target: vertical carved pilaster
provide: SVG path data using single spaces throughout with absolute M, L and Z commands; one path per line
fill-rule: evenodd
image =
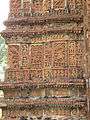
M 21 0 L 21 9 L 23 9 L 23 2 L 25 1 Z
M 32 0 L 30 0 L 30 7 L 29 12 L 32 17 L 32 6 L 31 8 L 32 4 Z
M 20 3 L 21 5 L 20 0 L 10 0 L 10 16 L 8 17 L 15 17 L 21 15 L 19 14 L 20 12 Z
M 23 2 L 25 1 L 21 0 L 21 16 L 25 15 L 24 14 L 24 6 Z
M 65 0 L 65 12 L 68 13 L 69 13 L 69 11 L 68 0 Z
M 54 0 L 51 0 L 51 9 L 53 9 Z
M 66 8 L 68 4 L 68 0 L 65 0 L 65 6 Z

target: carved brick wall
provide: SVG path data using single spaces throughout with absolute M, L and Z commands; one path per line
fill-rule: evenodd
M 38 43 L 38 41 L 35 43 L 30 44 L 12 45 L 8 45 L 8 58 L 9 68 L 7 73 L 9 78 L 8 78 L 9 80 L 11 75 L 11 79 L 12 81 L 14 77 L 12 76 L 18 76 L 19 73 L 20 77 L 15 81 L 18 81 L 18 79 L 21 79 L 26 77 L 25 81 L 29 80 L 42 79 L 46 78 L 50 79 L 66 78 L 75 78 L 73 79 L 79 78 L 77 79 L 83 78 L 83 71 L 82 66 L 83 56 L 82 41 L 76 41 L 66 40 L 68 41 L 63 40 L 60 40 L 56 41 L 42 43 Z M 51 39 L 53 40 L 53 35 Z M 37 39 L 36 37 L 35 39 Z M 56 39 L 58 39 L 57 37 Z M 43 39 L 42 40 L 43 42 Z M 26 74 L 28 75 L 25 75 Z
M 81 78 L 83 77 L 82 62 L 83 58 L 82 57 L 83 50 L 82 49 L 82 42 L 80 41 L 74 41 L 66 40 L 68 41 L 62 40 L 58 40 L 57 42 L 51 41 L 53 42 L 39 43 L 38 42 L 30 44 L 12 45 L 11 44 L 8 46 L 9 60 L 8 58 L 9 68 L 7 74 L 10 74 L 6 76 L 10 77 L 9 78 L 9 80 L 11 75 L 11 79 L 12 81 L 14 77 L 12 76 L 19 76 L 19 78 L 16 78 L 18 82 L 18 79 L 25 80 L 25 81 L 30 80 L 41 79 L 46 78 L 50 79 L 57 78 L 58 80 L 59 76 L 61 78 Z M 53 41 L 53 36 L 51 38 Z M 32 39 L 37 39 L 38 38 L 34 38 Z M 25 77 L 26 76 L 26 79 L 24 79 Z M 57 37 L 56 39 L 58 39 Z M 35 41 L 37 40 L 33 40 Z M 26 73 L 27 75 L 25 75 Z M 47 38 L 48 40 L 48 37 Z M 43 42 L 43 39 L 42 40 Z
M 27 16 L 29 14 L 30 16 L 30 14 L 32 15 L 33 13 L 33 16 L 39 15 L 43 15 L 44 13 L 46 14 L 50 12 L 48 11 L 54 10 L 58 12 L 59 9 L 60 11 L 64 10 L 67 5 L 68 7 L 68 11 L 70 12 L 71 10 L 72 14 L 74 12 L 78 12 L 78 13 L 82 12 L 82 8 L 83 10 L 82 6 L 83 4 L 82 0 L 75 0 L 77 1 L 73 0 L 67 0 L 69 1 L 65 3 L 65 1 L 63 0 L 57 1 L 59 0 L 43 0 L 45 1 L 41 0 L 40 1 L 36 0 L 31 0 L 33 1 L 27 0 L 11 0 L 10 5 L 10 17 L 19 17 L 25 15 Z
M 32 117 L 36 116 L 36 118 L 42 116 L 46 115 L 52 117 L 55 115 L 59 119 L 57 116 L 62 117 L 70 119 L 66 117 L 71 117 L 75 115 L 75 117 L 86 117 L 87 113 L 86 91 L 86 87 L 84 75 L 84 56 L 85 52 L 84 43 L 85 36 L 84 32 L 84 23 L 83 19 L 84 19 L 83 13 L 84 7 L 84 1 L 80 0 L 68 0 L 68 4 L 63 0 L 57 1 L 59 0 L 43 0 L 45 1 L 39 0 L 32 0 L 32 4 L 30 0 L 11 0 L 10 7 L 10 15 L 8 21 L 6 21 L 7 28 L 3 33 L 6 38 L 6 42 L 8 46 L 8 68 L 6 71 L 6 75 L 4 85 L 1 87 L 4 89 L 5 97 L 5 101 L 7 105 L 3 111 L 3 115 L 5 120 L 10 120 L 14 119 L 15 120 L 19 119 L 23 114 L 26 118 L 32 116 Z

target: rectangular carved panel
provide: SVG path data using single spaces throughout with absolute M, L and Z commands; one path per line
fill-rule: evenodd
M 12 0 L 10 3 L 10 16 L 18 16 L 20 12 L 21 2 L 20 0 Z
M 43 12 L 49 11 L 47 10 L 50 10 L 51 6 L 51 0 L 44 0 L 43 3 L 43 10 L 42 8 Z
M 25 13 L 29 13 L 30 12 L 30 8 L 31 4 L 30 0 L 24 0 L 23 7 L 24 14 Z
M 21 50 L 21 67 L 24 68 L 29 68 L 30 67 L 29 62 L 29 56 L 30 58 L 29 54 L 30 50 L 29 52 L 29 45 L 27 44 L 21 44 L 21 48 L 20 46 Z
M 67 66 L 67 42 L 54 42 L 53 45 L 53 67 L 59 67 L 64 66 L 62 67 Z
M 19 69 L 20 55 L 20 48 L 19 47 L 21 46 L 17 45 L 8 45 L 8 59 L 9 67 L 12 69 Z
M 44 80 L 52 80 L 52 70 L 50 69 L 44 69 Z
M 5 76 L 6 81 L 10 81 L 13 82 L 21 80 L 20 79 L 20 71 L 14 70 L 10 70 L 9 68 L 6 72 L 6 78 Z
M 52 43 L 46 43 L 44 47 L 44 67 L 51 67 L 52 65 Z
M 20 74 L 20 80 L 27 81 L 31 80 L 30 70 L 28 69 L 21 69 Z
M 78 78 L 77 77 L 77 69 L 72 67 L 70 68 L 69 69 L 69 78 L 74 79 Z
M 76 45 L 75 41 L 71 41 L 69 42 L 68 43 L 68 65 L 71 66 L 76 66 Z
M 69 69 L 69 78 L 75 79 L 79 78 L 77 79 L 83 78 L 83 69 L 80 67 L 75 67 L 77 68 L 72 67 L 70 68 Z
M 33 3 L 32 6 L 32 12 L 35 13 L 41 13 L 43 9 L 43 0 L 33 0 L 32 3 Z
M 81 42 L 79 41 L 77 41 L 76 44 L 76 53 L 82 55 L 83 51 L 83 45 L 81 44 L 83 44 L 81 40 Z
M 44 46 L 41 44 L 32 44 L 31 47 L 31 56 L 30 60 L 31 64 L 31 68 L 34 68 L 32 69 L 37 68 L 42 68 L 44 64 Z
M 53 78 L 54 79 L 67 78 L 68 78 L 68 69 L 54 69 L 52 70 Z
M 37 80 L 37 83 L 38 81 L 43 79 L 43 71 L 41 69 L 37 69 L 35 70 L 34 69 L 30 70 L 31 81 L 32 80 Z
M 54 5 L 54 9 L 60 9 L 64 8 L 65 4 L 65 1 L 63 0 L 54 0 L 54 4 L 52 5 Z

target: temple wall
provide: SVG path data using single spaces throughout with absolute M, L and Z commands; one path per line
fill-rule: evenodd
M 64 79 L 62 78 L 68 79 L 66 78 L 75 79 L 82 79 L 83 77 L 83 48 L 82 50 L 83 46 L 82 36 L 79 38 L 72 38 L 73 33 L 71 36 L 65 35 L 61 34 L 63 35 L 54 34 L 56 35 L 43 35 L 41 36 L 39 35 L 36 37 L 31 38 L 32 43 L 26 44 L 16 44 L 14 43 L 8 44 L 8 67 L 9 67 L 6 71 L 6 80 L 9 81 L 13 82 L 16 81 L 22 81 L 37 80 L 41 81 L 47 79 L 49 80 L 50 79 L 58 80 L 60 78 Z M 63 38 L 58 38 L 61 37 Z M 23 37 L 22 40 L 23 42 Z M 79 39 L 81 40 L 78 40 Z M 43 41 L 44 40 L 46 41 Z
M 39 1 L 39 0 L 36 1 L 32 0 L 33 1 L 29 0 L 10 0 L 10 16 L 8 17 L 18 17 L 22 16 L 26 15 L 25 16 L 29 15 L 33 16 L 31 15 L 35 16 L 37 15 L 41 16 L 41 15 L 49 13 L 49 11 L 53 10 L 54 9 L 56 11 L 61 10 L 59 11 L 65 10 L 63 9 L 67 6 L 67 2 L 66 4 L 65 1 L 61 0 L 60 1 L 56 0 L 50 1 L 52 0 L 43 0 Z M 83 2 L 80 0 L 76 0 L 76 1 L 74 0 L 70 1 L 72 0 L 68 0 L 68 5 L 69 9 L 68 11 L 73 12 L 71 13 L 76 12 L 80 12 L 78 13 L 82 12 L 82 8 Z M 76 11 L 75 10 L 76 8 Z
M 6 42 L 8 46 L 8 67 L 6 71 L 5 78 L 5 83 L 2 87 L 4 90 L 6 106 L 3 107 L 3 114 L 4 120 L 19 120 L 20 117 L 23 116 L 27 118 L 30 117 L 34 120 L 37 120 L 37 117 L 43 117 L 44 115 L 49 116 L 53 119 L 64 120 L 62 117 L 69 119 L 68 117 L 86 117 L 87 110 L 86 95 L 85 73 L 84 64 L 85 47 L 84 18 L 83 19 L 84 11 L 84 0 L 68 0 L 68 4 L 63 0 L 57 1 L 59 0 L 43 0 L 45 1 L 39 0 L 11 0 L 10 7 L 10 14 L 9 18 L 5 23 L 7 27 L 3 33 L 6 38 Z
M 84 109 L 79 111 L 79 109 L 71 109 L 73 110 L 68 109 L 64 110 L 65 109 L 55 108 L 49 108 L 47 109 L 43 108 L 45 109 L 40 108 L 42 109 L 38 108 L 34 108 L 36 109 L 32 109 L 28 110 L 29 109 L 25 110 L 27 109 L 23 110 L 16 110 L 18 109 L 14 110 L 16 109 L 12 110 L 7 110 L 6 112 L 6 109 L 3 113 L 4 117 L 5 116 L 7 117 L 3 119 L 8 120 L 13 120 L 11 119 L 15 120 L 19 120 L 20 117 L 23 116 L 26 118 L 30 118 L 31 117 L 33 119 L 46 119 L 42 117 L 44 117 L 49 118 L 47 117 L 51 118 L 50 117 L 53 119 L 55 119 L 59 120 L 57 119 L 64 120 L 61 118 L 67 118 L 65 117 L 69 118 L 70 116 L 79 117 L 80 117 L 80 115 L 84 117 L 85 117 L 86 114 Z

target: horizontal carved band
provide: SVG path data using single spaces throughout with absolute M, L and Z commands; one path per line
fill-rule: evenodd
M 39 106 L 37 107 L 50 106 L 54 106 L 59 107 L 57 106 L 64 107 L 70 107 L 68 106 L 75 107 L 84 107 L 85 105 L 86 99 L 82 98 L 47 98 L 49 99 L 45 98 L 38 99 L 24 98 L 19 98 L 15 99 L 5 99 L 1 100 L 1 102 L 6 103 L 7 106 L 13 106 L 11 107 L 16 106 L 16 107 L 19 106 L 24 106 L 24 107 L 28 105 L 29 106 L 37 106 L 35 107 Z

